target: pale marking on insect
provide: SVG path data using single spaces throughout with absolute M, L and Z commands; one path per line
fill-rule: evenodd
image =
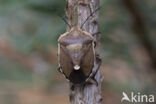
M 70 33 L 68 32 L 65 33 L 61 35 L 60 36 L 58 40 L 58 42 L 59 42 L 61 38 L 62 38 L 68 34 Z
M 72 44 L 65 47 L 68 48 L 66 49 L 73 51 L 80 51 L 82 48 L 82 44 Z
M 74 68 L 75 70 L 79 70 L 80 68 L 80 66 L 79 65 L 75 65 Z

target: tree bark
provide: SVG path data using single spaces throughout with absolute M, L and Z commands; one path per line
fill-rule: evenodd
M 96 83 L 92 80 L 89 81 L 84 84 L 80 85 L 74 85 L 70 83 L 70 100 L 71 104 L 102 104 L 101 89 L 101 83 L 103 78 L 101 73 L 101 69 L 99 69 L 94 78 L 96 81 Z M 68 23 L 76 26 L 81 27 L 81 26 L 90 14 L 96 10 L 98 7 L 99 9 L 99 0 L 67 0 L 66 9 L 66 15 L 68 19 Z M 95 12 L 84 25 L 82 29 L 85 31 L 86 31 L 93 35 L 96 46 L 95 51 L 96 57 L 99 57 L 99 49 L 98 51 L 99 45 L 99 37 L 98 22 L 98 12 Z M 94 66 L 93 70 L 98 67 L 98 63 Z M 70 29 L 70 27 L 67 27 L 67 31 L 71 30 Z

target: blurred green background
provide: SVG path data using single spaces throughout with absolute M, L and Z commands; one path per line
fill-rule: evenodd
M 60 35 L 66 31 L 66 25 L 58 15 L 64 16 L 64 10 L 66 2 L 65 0 L 0 0 L 0 104 L 69 104 L 68 93 L 69 95 L 68 83 L 57 70 L 57 40 Z M 101 35 L 101 52 L 100 52 L 103 62 L 102 67 L 102 73 L 104 77 L 102 88 L 103 104 L 120 104 L 123 91 L 129 94 L 132 92 L 144 94 L 151 94 L 156 95 L 156 35 L 156 0 L 101 0 L 99 5 L 101 5 L 99 22 Z

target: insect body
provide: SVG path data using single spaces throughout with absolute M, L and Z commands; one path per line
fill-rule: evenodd
M 65 76 L 71 82 L 75 84 L 79 84 L 85 82 L 89 77 L 92 72 L 92 70 L 94 66 L 95 55 L 94 48 L 94 43 L 93 36 L 91 35 L 87 32 L 83 31 L 79 28 L 77 27 L 73 27 L 70 31 L 63 34 L 59 37 L 58 42 L 58 57 L 60 70 Z

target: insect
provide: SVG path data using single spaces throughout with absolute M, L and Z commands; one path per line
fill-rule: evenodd
M 70 31 L 65 33 L 61 35 L 60 36 L 58 40 L 58 55 L 59 67 L 59 71 L 64 74 L 64 75 L 71 83 L 76 84 L 80 84 L 85 82 L 92 76 L 96 73 L 96 70 L 95 66 L 97 57 L 96 58 L 95 51 L 95 44 L 93 36 L 89 33 L 85 31 L 84 31 L 80 28 L 75 26 L 71 28 Z M 83 23 L 81 27 L 82 27 L 87 20 L 88 19 L 88 17 L 84 23 Z M 94 68 L 95 70 L 93 70 Z

